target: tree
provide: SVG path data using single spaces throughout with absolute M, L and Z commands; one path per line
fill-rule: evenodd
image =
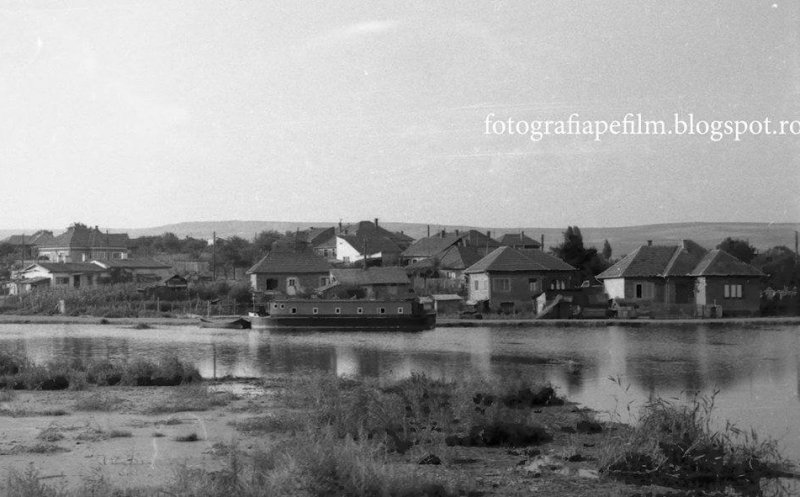
M 612 256 L 612 249 L 607 239 L 606 239 L 603 246 L 602 253 L 603 258 L 607 261 L 610 261 Z
M 749 263 L 754 259 L 757 254 L 757 249 L 750 245 L 748 241 L 739 239 L 735 239 L 728 237 L 715 247 L 724 251 L 734 256 L 745 263 Z
M 253 244 L 256 251 L 256 255 L 262 255 L 271 250 L 272 244 L 276 241 L 282 239 L 283 235 L 277 231 L 273 230 L 269 230 L 265 231 L 262 231 L 256 235 Z
M 764 251 L 753 258 L 752 263 L 755 267 L 759 268 L 767 277 L 766 286 L 776 289 L 791 288 L 797 286 L 800 281 L 800 265 L 794 251 L 785 246 L 777 246 Z
M 603 271 L 609 266 L 599 255 L 595 247 L 585 248 L 583 243 L 582 234 L 578 226 L 568 226 L 567 230 L 563 233 L 564 237 L 564 241 L 556 247 L 551 247 L 550 252 L 579 270 L 584 278 L 590 278 Z

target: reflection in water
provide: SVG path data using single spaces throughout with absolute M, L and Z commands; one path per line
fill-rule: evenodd
M 728 327 L 695 325 L 588 328 L 552 327 L 518 328 L 448 328 L 415 334 L 369 333 L 287 333 L 270 335 L 256 331 L 198 329 L 194 327 L 166 327 L 150 330 L 135 330 L 109 326 L 65 325 L 0 325 L 0 348 L 22 354 L 39 363 L 59 358 L 127 360 L 143 356 L 176 355 L 197 365 L 203 376 L 258 376 L 270 373 L 304 373 L 316 371 L 346 376 L 374 377 L 386 382 L 407 377 L 413 372 L 423 372 L 435 378 L 456 379 L 471 376 L 523 377 L 535 381 L 549 381 L 572 400 L 601 411 L 622 414 L 630 401 L 640 405 L 653 396 L 670 397 L 697 390 L 709 393 L 715 388 L 721 389 L 717 402 L 719 416 L 781 439 L 791 457 L 800 459 L 800 345 L 797 326 L 745 326 Z M 618 384 L 608 378 L 620 378 Z

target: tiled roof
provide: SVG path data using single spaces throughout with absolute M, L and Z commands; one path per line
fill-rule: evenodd
M 31 235 L 12 235 L 1 242 L 13 245 L 22 245 L 23 243 L 26 245 L 39 245 L 46 242 L 53 237 L 53 233 L 49 231 L 40 230 Z
M 326 241 L 335 235 L 335 228 L 331 227 L 323 228 L 313 228 L 297 232 L 297 236 L 299 240 L 310 244 L 315 247 L 321 243 Z
M 73 248 L 126 248 L 129 241 L 128 235 L 124 233 L 103 233 L 97 227 L 91 228 L 80 226 L 71 226 L 65 233 L 49 239 L 43 242 L 38 244 L 39 248 L 64 248 L 68 247 Z
M 697 265 L 689 276 L 747 276 L 760 277 L 765 275 L 755 267 L 740 260 L 728 253 L 720 249 L 716 249 L 709 252 Z
M 347 268 L 341 269 L 331 269 L 331 274 L 340 285 L 345 286 L 383 285 L 390 284 L 409 284 L 410 282 L 403 267 L 389 266 L 391 267 L 371 267 L 366 270 L 362 269 Z
M 363 254 L 365 246 L 367 253 L 371 254 L 378 253 L 397 253 L 401 252 L 400 247 L 388 237 L 383 235 L 377 230 L 358 230 L 355 234 L 341 235 L 339 236 L 349 243 L 354 249 Z
M 540 242 L 532 239 L 523 233 L 521 232 L 517 234 L 511 233 L 503 235 L 499 240 L 499 244 L 502 246 L 522 247 L 529 248 L 540 248 L 541 246 Z
M 535 262 L 543 266 L 549 270 L 573 271 L 577 269 L 561 259 L 551 254 L 549 254 L 539 249 L 515 249 Z
M 131 269 L 140 268 L 150 269 L 159 268 L 170 268 L 171 266 L 158 261 L 152 258 L 142 257 L 144 258 L 124 259 L 111 259 L 94 261 L 110 268 L 127 268 Z
M 72 273 L 101 272 L 105 272 L 105 269 L 95 264 L 89 263 L 57 263 L 59 262 L 50 263 L 40 262 L 36 264 L 52 273 Z
M 597 276 L 598 279 L 643 277 L 689 276 L 694 269 L 707 253 L 707 250 L 691 240 L 684 240 L 678 245 L 643 245 L 627 256 Z
M 317 256 L 309 246 L 305 244 L 301 244 L 296 246 L 275 243 L 271 251 L 247 271 L 247 274 L 258 273 L 328 273 L 330 269 L 330 265 L 324 258 Z
M 460 236 L 453 234 L 440 235 L 423 238 L 415 242 L 405 250 L 403 251 L 402 256 L 407 258 L 416 257 L 434 257 L 456 243 L 460 238 Z
M 483 257 L 472 247 L 467 247 L 451 246 L 445 250 L 440 257 L 440 269 L 463 270 L 471 266 L 480 260 Z
M 475 273 L 496 271 L 501 272 L 528 271 L 553 271 L 574 270 L 575 268 L 554 257 L 539 251 L 540 256 L 533 255 L 529 256 L 524 254 L 520 251 L 511 247 L 505 246 L 496 249 L 473 265 L 466 269 L 465 273 Z

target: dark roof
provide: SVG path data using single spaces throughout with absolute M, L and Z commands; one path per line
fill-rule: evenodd
M 296 245 L 274 244 L 271 251 L 247 271 L 247 274 L 258 273 L 328 273 L 330 269 L 330 265 L 324 258 L 317 256 L 309 246 L 305 244 Z
M 456 243 L 461 237 L 454 234 L 448 234 L 444 236 L 437 235 L 420 239 L 415 242 L 404 251 L 401 256 L 410 258 L 413 257 L 434 257 Z
M 23 243 L 26 245 L 38 245 L 46 242 L 53 237 L 52 231 L 40 230 L 30 235 L 13 235 L 3 240 L 3 243 L 7 243 L 13 245 L 22 245 Z
M 70 263 L 48 262 L 40 262 L 35 264 L 53 273 L 74 273 L 97 272 L 105 272 L 105 269 L 93 263 Z
M 341 269 L 331 269 L 331 274 L 340 285 L 345 286 L 385 285 L 390 284 L 409 284 L 410 282 L 403 267 L 389 266 L 391 267 L 371 267 L 366 270 L 362 269 L 347 268 Z
M 354 249 L 363 254 L 364 248 L 366 243 L 366 250 L 368 254 L 381 253 L 398 253 L 402 251 L 400 247 L 394 240 L 394 234 L 383 228 L 368 221 L 362 221 L 354 228 L 348 227 L 346 234 L 339 234 L 339 236 L 349 243 Z
M 720 249 L 716 249 L 710 251 L 697 265 L 689 276 L 749 276 L 760 277 L 765 275 L 759 269 L 738 259 L 732 255 Z
M 163 263 L 152 258 L 142 257 L 144 258 L 124 259 L 111 259 L 94 261 L 111 268 L 127 268 L 131 269 L 142 268 L 150 269 L 159 268 L 168 268 L 172 267 L 168 264 Z
M 335 235 L 335 228 L 331 227 L 325 228 L 315 228 L 313 227 L 309 229 L 297 232 L 297 239 L 315 247 L 321 243 L 326 241 Z
M 471 266 L 480 260 L 482 257 L 473 247 L 451 246 L 444 251 L 440 257 L 440 269 L 463 270 Z
M 598 279 L 643 277 L 687 276 L 706 253 L 705 249 L 691 240 L 683 240 L 680 245 L 643 245 L 627 256 L 597 276 Z
M 90 228 L 79 225 L 73 225 L 64 233 L 38 244 L 39 248 L 63 248 L 68 247 L 73 248 L 126 248 L 129 241 L 128 235 L 124 233 L 105 233 L 99 230 L 98 227 Z
M 521 232 L 517 234 L 511 233 L 503 235 L 499 240 L 499 244 L 502 246 L 509 246 L 517 248 L 531 248 L 536 249 L 541 247 L 540 242 L 532 239 L 523 233 Z
M 573 271 L 577 269 L 559 258 L 551 254 L 549 254 L 539 249 L 515 249 L 530 259 L 550 270 Z
M 476 273 L 497 271 L 498 272 L 535 271 L 555 271 L 574 270 L 576 269 L 559 259 L 539 251 L 539 255 L 526 255 L 519 250 L 506 246 L 496 249 L 473 265 L 466 269 L 465 273 Z

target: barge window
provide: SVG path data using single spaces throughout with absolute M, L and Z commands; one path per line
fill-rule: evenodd
M 273 308 L 276 309 L 278 308 L 278 304 L 273 304 Z
M 313 307 L 315 308 L 312 308 L 312 312 L 313 314 L 317 314 L 319 313 L 319 309 L 317 307 Z
M 285 304 L 280 304 L 280 309 L 284 309 L 285 308 Z
M 358 307 L 357 310 L 357 314 L 363 314 L 363 307 Z
M 386 311 L 384 307 L 379 307 L 378 309 L 378 313 L 381 314 L 385 314 Z
M 334 314 L 341 314 L 341 308 L 337 307 L 336 307 L 334 312 L 336 313 Z
M 291 314 L 295 314 L 297 313 L 297 309 L 298 308 L 292 307 L 290 311 Z
M 398 307 L 397 309 L 397 313 L 399 314 L 403 314 L 404 312 L 404 308 L 402 307 Z

